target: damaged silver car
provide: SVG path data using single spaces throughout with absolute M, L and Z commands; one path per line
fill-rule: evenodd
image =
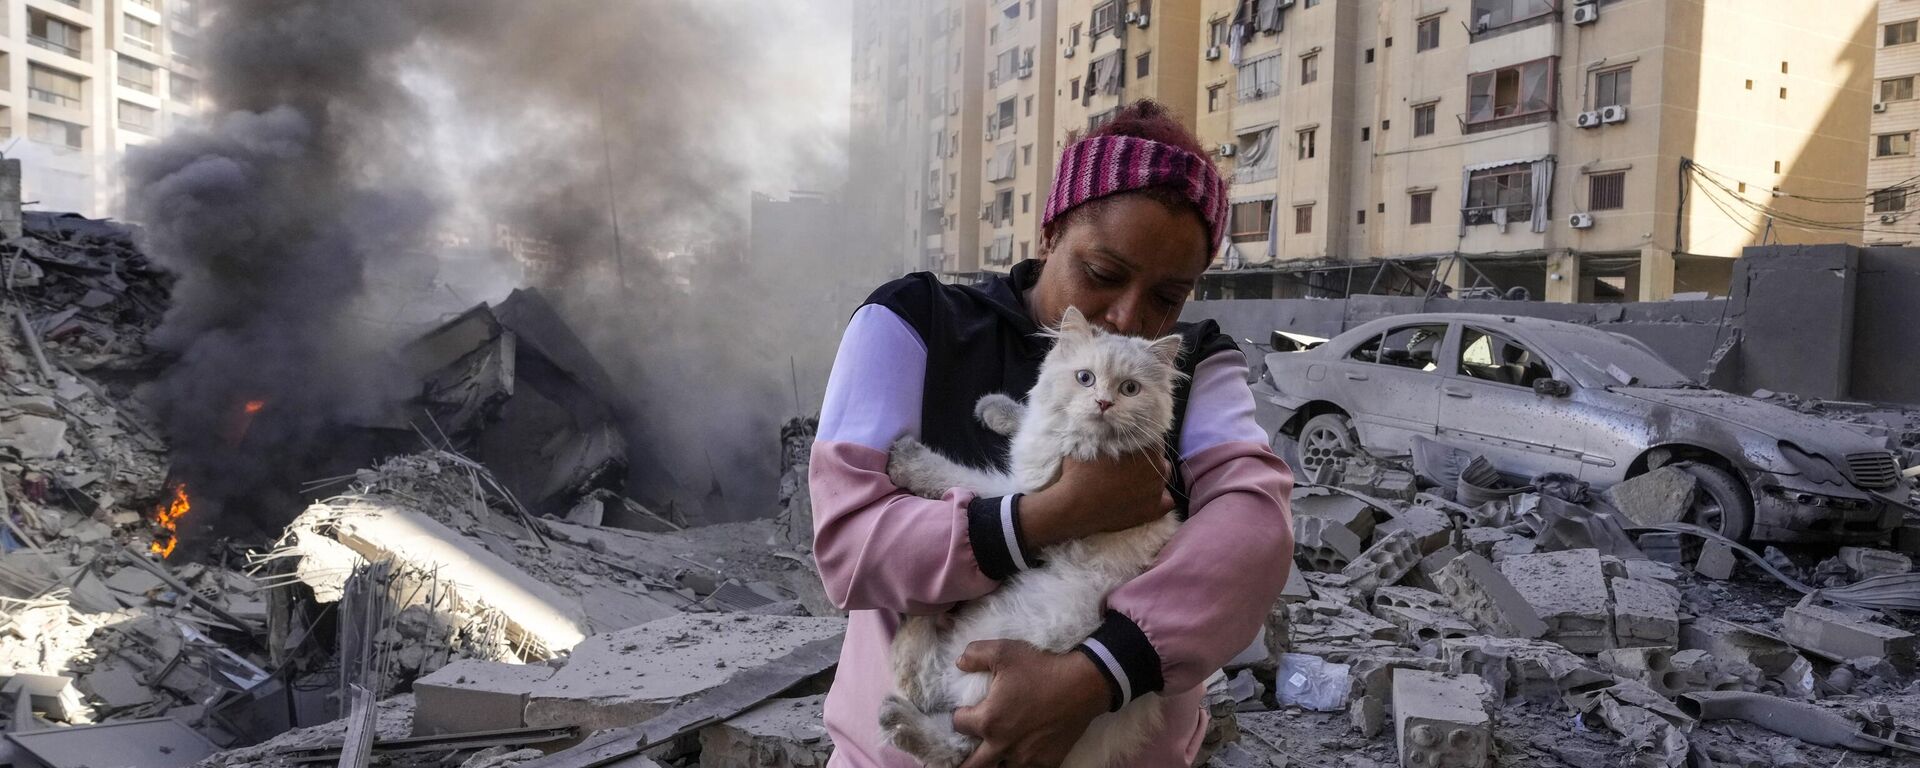
M 1427 438 L 1483 455 L 1511 480 L 1523 484 L 1549 472 L 1570 474 L 1601 488 L 1668 464 L 1677 464 L 1700 481 L 1688 518 L 1739 540 L 1873 542 L 1901 523 L 1907 494 L 1896 457 L 1883 439 L 1767 402 L 1702 387 L 1666 363 L 1638 340 L 1589 327 L 1542 319 L 1472 314 L 1414 314 L 1376 320 L 1306 349 L 1277 333 L 1276 345 L 1298 349 L 1269 353 L 1255 390 L 1262 423 L 1273 433 L 1276 449 L 1310 477 L 1330 460 L 1364 451 L 1380 456 L 1409 456 L 1415 438 Z

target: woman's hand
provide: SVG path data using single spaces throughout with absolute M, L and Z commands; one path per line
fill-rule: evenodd
M 958 708 L 952 717 L 955 729 L 983 740 L 961 768 L 1060 766 L 1095 717 L 1106 712 L 1110 704 L 1109 685 L 1087 656 L 1073 651 L 1063 654 L 1047 653 L 1028 643 L 1009 640 L 987 640 L 970 643 L 956 664 L 962 671 L 991 673 L 993 677 L 986 698 L 975 706 Z
M 1083 462 L 1064 458 L 1059 479 L 1043 490 L 1021 497 L 1021 529 L 1029 545 L 1036 549 L 1098 533 L 1120 531 L 1157 520 L 1174 509 L 1174 500 L 1166 485 L 1171 469 L 1164 455 L 1154 450 Z

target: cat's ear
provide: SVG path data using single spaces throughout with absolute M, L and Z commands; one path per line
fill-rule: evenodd
M 1059 327 L 1062 336 L 1089 337 L 1093 334 L 1093 327 L 1077 307 L 1069 305 L 1063 313 Z
M 1176 334 L 1163 337 L 1155 340 L 1149 344 L 1149 350 L 1155 354 L 1161 361 L 1170 366 L 1175 366 L 1181 353 L 1183 341 L 1181 336 Z

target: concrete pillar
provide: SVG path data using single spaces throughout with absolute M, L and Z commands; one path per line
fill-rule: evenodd
M 1664 301 L 1671 297 L 1674 287 L 1674 261 L 1671 251 L 1649 244 L 1641 248 L 1638 300 L 1643 301 Z
M 1546 267 L 1547 275 L 1544 300 L 1549 302 L 1574 303 L 1579 302 L 1580 270 L 1580 256 L 1570 251 L 1561 251 L 1548 255 Z

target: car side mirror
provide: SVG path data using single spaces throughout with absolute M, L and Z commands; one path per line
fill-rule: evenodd
M 1532 388 L 1538 394 L 1550 397 L 1564 397 L 1571 394 L 1572 388 L 1567 382 L 1550 378 L 1541 378 L 1533 381 Z

